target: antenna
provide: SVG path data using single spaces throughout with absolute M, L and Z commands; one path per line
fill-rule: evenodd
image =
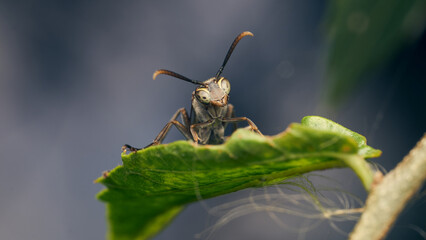
M 203 85 L 203 83 L 198 81 L 192 80 L 186 77 L 174 72 L 168 70 L 162 69 L 158 69 L 160 70 L 155 71 L 153 75 L 153 77 L 154 81 L 159 74 L 163 74 L 167 75 L 180 79 L 194 84 Z
M 219 77 L 222 73 L 224 69 L 224 68 L 228 61 L 234 49 L 238 43 L 243 37 L 248 36 L 254 36 L 251 32 L 247 31 L 243 32 L 237 36 L 230 47 L 224 60 L 222 65 L 218 71 L 216 75 L 216 79 L 220 78 Z

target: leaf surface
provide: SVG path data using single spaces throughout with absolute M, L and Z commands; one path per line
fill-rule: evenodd
M 109 225 L 109 238 L 114 239 L 146 239 L 152 237 L 161 230 L 182 210 L 185 205 L 198 200 L 214 197 L 247 188 L 275 184 L 288 178 L 312 171 L 332 168 L 351 167 L 360 178 L 367 191 L 372 183 L 372 173 L 364 158 L 380 156 L 380 151 L 366 145 L 365 138 L 329 120 L 318 117 L 305 117 L 301 124 L 293 123 L 283 132 L 275 136 L 261 136 L 246 129 L 238 129 L 223 145 L 197 145 L 188 141 L 180 141 L 152 147 L 128 154 L 122 153 L 123 165 L 117 167 L 96 180 L 107 187 L 97 195 L 100 200 L 106 202 Z

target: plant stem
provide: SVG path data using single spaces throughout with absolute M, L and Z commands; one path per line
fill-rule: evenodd
M 350 236 L 350 240 L 367 239 L 375 240 L 384 239 L 397 217 L 409 200 L 418 190 L 422 185 L 426 178 L 426 133 L 421 140 L 417 144 L 396 168 L 384 177 L 381 175 L 376 177 L 376 181 L 367 199 L 366 203 L 365 210 Z

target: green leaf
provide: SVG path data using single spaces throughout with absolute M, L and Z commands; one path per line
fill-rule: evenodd
M 381 151 L 373 148 L 367 145 L 367 141 L 365 137 L 344 127 L 343 126 L 325 118 L 317 116 L 307 116 L 302 119 L 301 124 L 307 126 L 321 130 L 326 130 L 334 132 L 351 137 L 357 142 L 358 146 L 358 154 L 366 158 L 373 158 L 381 156 Z
M 416 40 L 420 36 L 425 27 L 426 13 L 426 2 L 422 0 L 348 0 L 343 1 L 335 0 L 330 2 L 330 7 L 328 13 L 327 25 L 328 29 L 328 37 L 330 45 L 327 68 L 328 92 L 327 97 L 329 102 L 336 105 L 362 81 L 367 73 L 388 63 L 398 52 L 405 45 Z
M 370 188 L 373 174 L 363 158 L 378 156 L 379 152 L 370 153 L 376 151 L 365 144 L 365 138 L 330 121 L 319 117 L 308 117 L 303 120 L 303 124 L 292 124 L 282 133 L 271 137 L 259 135 L 244 129 L 238 129 L 223 145 L 197 145 L 188 141 L 180 141 L 152 147 L 129 154 L 122 153 L 123 165 L 117 167 L 96 180 L 108 188 L 98 194 L 99 199 L 107 203 L 107 214 L 109 222 L 109 238 L 114 239 L 146 239 L 152 237 L 167 225 L 181 210 L 185 205 L 200 199 L 205 199 L 251 187 L 257 187 L 279 183 L 284 180 L 311 171 L 333 168 L 351 167 L 361 179 L 366 189 Z M 360 150 L 368 147 L 369 151 Z

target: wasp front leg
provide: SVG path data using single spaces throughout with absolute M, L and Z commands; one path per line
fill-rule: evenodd
M 181 108 L 174 114 L 170 120 L 163 128 L 157 136 L 153 141 L 152 143 L 144 147 L 145 148 L 152 146 L 161 144 L 170 130 L 171 126 L 174 125 L 184 136 L 187 140 L 191 140 L 192 138 L 189 128 L 190 123 L 188 115 L 185 109 Z M 131 146 L 127 144 L 126 144 L 122 147 L 122 151 L 129 150 L 133 152 L 138 151 L 136 150 L 141 150 L 141 148 L 136 148 Z M 180 113 L 183 124 L 179 122 L 176 120 Z
M 198 134 L 199 133 L 197 133 L 199 129 L 211 127 L 211 126 L 214 122 L 213 119 L 211 119 L 209 120 L 201 123 L 197 123 L 190 126 L 190 131 L 192 135 L 194 142 L 198 144 L 199 143 L 201 142 L 203 144 L 207 143 L 209 136 L 203 136 L 203 134 L 201 139 Z
M 228 104 L 228 106 L 227 111 L 225 115 L 225 119 L 232 118 L 236 117 L 235 116 L 235 112 L 234 107 L 232 104 Z M 233 127 L 232 132 L 233 132 L 238 128 L 237 123 L 238 122 L 233 122 L 232 125 L 232 129 Z M 228 122 L 225 122 L 224 124 L 224 128 L 226 129 Z
M 263 135 L 259 130 L 258 128 L 249 118 L 245 117 L 236 117 L 234 118 L 223 118 L 222 121 L 226 123 L 236 123 L 244 121 L 246 121 L 251 129 L 253 131 L 263 136 Z

